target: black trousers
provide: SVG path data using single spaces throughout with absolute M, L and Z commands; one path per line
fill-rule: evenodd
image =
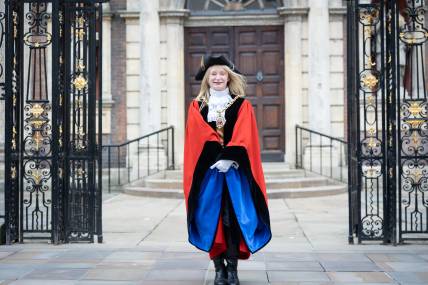
M 224 233 L 227 246 L 227 250 L 223 254 L 222 258 L 239 258 L 239 252 L 240 236 L 241 236 L 240 232 L 240 228 L 236 218 L 236 214 L 235 214 L 226 183 L 224 185 L 222 200 L 222 216 Z

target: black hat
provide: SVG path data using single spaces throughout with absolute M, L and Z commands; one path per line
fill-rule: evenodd
M 241 74 L 234 64 L 225 57 L 223 55 L 217 56 L 208 55 L 204 55 L 202 58 L 201 62 L 201 66 L 195 76 L 195 79 L 199 81 L 202 80 L 205 74 L 209 67 L 216 65 L 225 65 L 229 67 L 232 71 L 236 73 Z

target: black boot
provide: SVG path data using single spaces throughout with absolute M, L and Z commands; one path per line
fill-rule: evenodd
M 226 268 L 224 262 L 224 258 L 220 257 L 218 257 L 214 259 L 213 260 L 215 267 L 215 272 L 216 272 L 215 276 L 214 285 L 227 285 L 227 275 Z
M 238 259 L 236 258 L 228 258 L 226 259 L 227 265 L 227 269 L 226 267 L 227 273 L 227 284 L 230 285 L 239 285 L 240 283 L 238 278 L 237 267 L 238 263 Z

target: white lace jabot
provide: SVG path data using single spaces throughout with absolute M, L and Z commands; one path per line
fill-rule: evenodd
M 208 109 L 207 121 L 209 122 L 216 121 L 217 115 L 217 110 L 220 110 L 224 108 L 232 99 L 231 95 L 230 97 L 229 89 L 227 88 L 221 91 L 217 91 L 211 88 L 210 87 L 209 93 L 210 91 L 210 96 L 208 104 L 209 110 Z

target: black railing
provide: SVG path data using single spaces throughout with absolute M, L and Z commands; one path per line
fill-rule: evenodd
M 102 176 L 109 178 L 103 185 L 107 184 L 109 194 L 113 186 L 122 186 L 133 182 L 148 176 L 164 170 L 170 170 L 174 169 L 175 162 L 174 153 L 174 127 L 171 126 L 123 143 L 116 145 L 105 145 L 102 147 L 103 151 L 103 172 L 108 171 Z
M 295 142 L 296 154 L 296 168 L 304 169 L 330 178 L 336 180 L 343 182 L 347 182 L 347 142 L 339 138 L 337 138 L 303 127 L 296 125 L 295 132 L 296 138 Z

